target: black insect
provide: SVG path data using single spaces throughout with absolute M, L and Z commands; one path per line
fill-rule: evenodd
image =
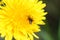
M 29 23 L 32 24 L 33 20 L 31 17 L 28 17 Z
M 7 5 L 5 3 L 1 3 L 0 6 L 5 7 Z
M 0 2 L 0 7 L 4 7 L 7 5 L 3 2 L 1 2 L 1 0 L 0 1 L 1 3 Z M 0 8 L 1 9 L 3 8 Z
M 1 3 L 2 0 L 0 0 Z

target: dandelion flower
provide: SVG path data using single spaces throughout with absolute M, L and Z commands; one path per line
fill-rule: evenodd
M 34 40 L 33 36 L 34 37 L 38 38 L 40 37 L 36 36 L 35 32 L 39 32 L 40 31 L 40 27 L 36 24 L 44 25 L 45 23 L 42 21 L 46 19 L 45 16 L 47 13 L 43 11 L 45 10 L 43 8 L 47 5 L 41 1 L 35 0 L 0 0 L 0 31 L 1 37 L 5 37 L 5 40 L 12 40 L 13 37 L 15 40 Z

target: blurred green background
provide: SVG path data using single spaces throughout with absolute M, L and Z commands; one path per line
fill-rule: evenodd
M 39 32 L 38 36 L 39 34 L 40 38 L 39 40 L 60 40 L 60 0 L 43 0 L 45 4 L 46 2 L 47 5 L 45 9 L 48 13 L 46 16 L 47 19 L 45 20 L 46 24 L 47 25 L 42 26 L 41 28 L 41 32 Z
M 48 13 L 46 16 L 47 19 L 45 21 L 46 25 L 42 26 L 41 27 L 41 32 L 37 33 L 37 35 L 41 38 L 39 39 L 34 39 L 37 40 L 60 40 L 60 0 L 43 0 L 45 4 L 46 2 L 47 5 L 45 9 Z M 0 38 L 0 40 L 5 40 L 2 38 Z

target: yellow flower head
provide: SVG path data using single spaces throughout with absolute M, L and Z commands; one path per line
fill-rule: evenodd
M 44 9 L 43 8 L 47 5 L 41 1 L 35 0 L 0 0 L 0 31 L 1 37 L 5 37 L 5 40 L 12 40 L 13 36 L 15 39 L 16 40 L 34 40 L 33 37 L 33 36 L 37 38 L 40 38 L 34 34 L 36 33 L 34 32 L 39 32 L 40 31 L 40 27 L 36 24 L 44 25 L 45 23 L 42 21 L 46 19 L 44 16 L 48 13 L 44 12 Z

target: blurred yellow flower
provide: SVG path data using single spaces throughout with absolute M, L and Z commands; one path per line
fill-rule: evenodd
M 45 23 L 42 21 L 46 19 L 44 16 L 48 13 L 44 12 L 44 9 L 43 8 L 47 5 L 41 1 L 35 0 L 3 0 L 1 1 L 0 2 L 0 29 L 1 37 L 5 37 L 5 40 L 12 40 L 13 36 L 16 40 L 34 40 L 33 36 L 37 38 L 40 38 L 34 34 L 36 33 L 34 32 L 39 32 L 40 31 L 40 27 L 36 24 L 44 25 Z

